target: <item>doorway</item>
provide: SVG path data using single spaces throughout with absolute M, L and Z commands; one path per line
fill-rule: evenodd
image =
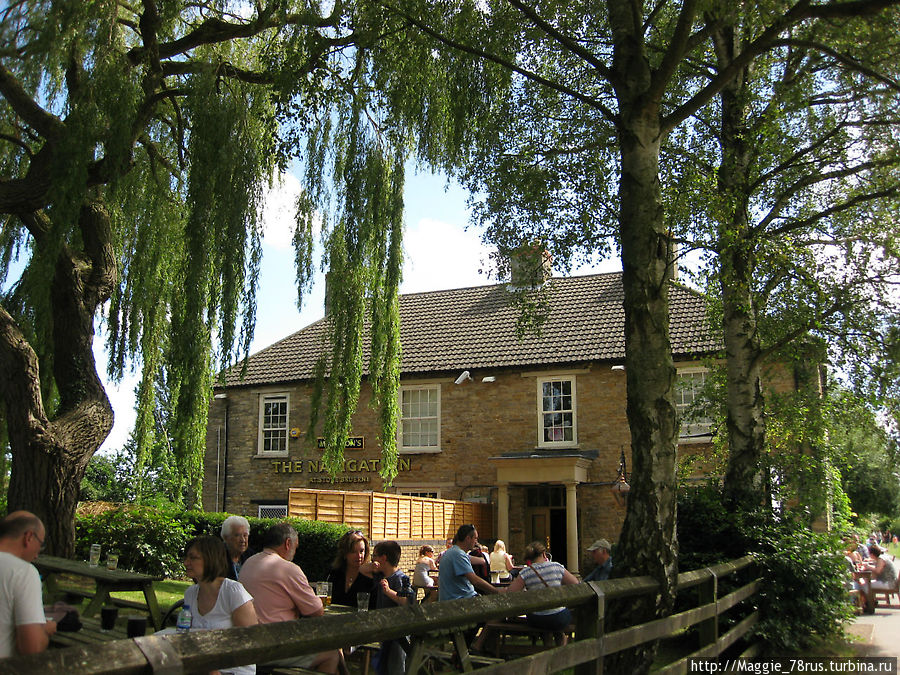
M 565 499 L 565 487 L 556 485 L 528 486 L 526 492 L 526 508 L 527 542 L 536 541 L 542 541 L 551 553 L 553 560 L 567 567 L 567 525 Z

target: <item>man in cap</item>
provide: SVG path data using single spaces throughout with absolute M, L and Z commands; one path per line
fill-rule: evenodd
M 591 554 L 596 566 L 584 579 L 584 581 L 599 581 L 608 579 L 612 568 L 612 561 L 610 555 L 611 544 L 605 539 L 598 539 L 587 549 Z

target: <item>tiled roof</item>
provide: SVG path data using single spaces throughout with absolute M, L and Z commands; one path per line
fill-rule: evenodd
M 527 333 L 520 339 L 515 332 L 519 309 L 510 301 L 511 295 L 504 284 L 411 294 L 400 296 L 402 361 L 401 374 L 406 375 L 530 366 L 536 367 L 599 361 L 624 362 L 624 315 L 621 273 L 551 279 L 548 283 L 549 314 L 540 335 Z M 326 347 L 327 321 L 322 319 L 251 356 L 244 379 L 239 379 L 240 364 L 229 370 L 227 386 L 246 386 L 311 379 L 316 360 Z M 710 331 L 704 298 L 695 291 L 673 282 L 670 289 L 670 320 L 672 349 L 676 358 L 698 357 L 722 349 L 721 340 Z M 364 360 L 368 364 L 368 335 Z

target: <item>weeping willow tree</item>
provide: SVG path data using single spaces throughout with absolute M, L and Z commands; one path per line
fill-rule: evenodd
M 27 0 L 6 3 L 0 16 L 0 270 L 6 289 L 0 300 L 0 402 L 13 459 L 8 494 L 10 509 L 29 509 L 45 520 L 52 554 L 72 554 L 75 501 L 87 463 L 113 427 L 113 413 L 94 361 L 95 325 L 106 321 L 111 376 L 119 377 L 132 366 L 141 369 L 136 430 L 139 465 L 160 432 L 153 417 L 158 378 L 165 377 L 172 403 L 166 426 L 188 506 L 198 501 L 211 374 L 247 352 L 253 334 L 261 236 L 260 208 L 272 176 L 295 160 L 304 168 L 307 186 L 299 202 L 296 235 L 299 300 L 311 284 L 314 223 L 320 223 L 334 282 L 333 353 L 327 364 L 325 411 L 329 466 L 336 467 L 359 389 L 364 317 L 372 321 L 373 355 L 370 370 L 382 416 L 386 479 L 392 477 L 399 359 L 397 295 L 400 265 L 404 138 L 370 104 L 377 14 L 365 15 L 354 7 L 274 0 L 262 3 L 153 1 L 129 4 L 112 0 L 86 3 Z

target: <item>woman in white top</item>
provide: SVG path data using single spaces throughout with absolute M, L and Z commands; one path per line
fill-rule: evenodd
M 256 625 L 258 621 L 252 598 L 239 582 L 226 578 L 228 562 L 225 546 L 220 539 L 210 536 L 201 536 L 190 541 L 186 547 L 184 564 L 186 573 L 195 583 L 184 591 L 184 605 L 190 607 L 192 617 L 191 630 L 204 630 Z M 256 671 L 255 664 L 230 668 L 220 671 L 224 675 L 253 675 Z
M 549 587 L 577 584 L 579 580 L 560 564 L 547 559 L 545 545 L 538 541 L 534 541 L 525 548 L 526 565 L 508 587 L 508 593 L 525 590 L 533 591 Z M 573 619 L 570 612 L 566 607 L 557 607 L 527 614 L 526 619 L 528 624 L 534 627 L 554 632 L 557 644 L 562 645 L 566 644 L 566 636 L 564 632 Z
M 437 570 L 437 566 L 434 559 L 434 549 L 429 545 L 423 545 L 419 551 L 419 556 L 415 565 L 412 583 L 413 587 L 422 588 L 431 588 L 434 584 L 434 579 L 429 575 L 429 571 Z
M 492 573 L 499 573 L 499 577 L 508 577 L 514 567 L 514 563 L 511 555 L 506 550 L 505 544 L 503 540 L 498 539 L 495 543 L 490 558 L 490 570 Z

